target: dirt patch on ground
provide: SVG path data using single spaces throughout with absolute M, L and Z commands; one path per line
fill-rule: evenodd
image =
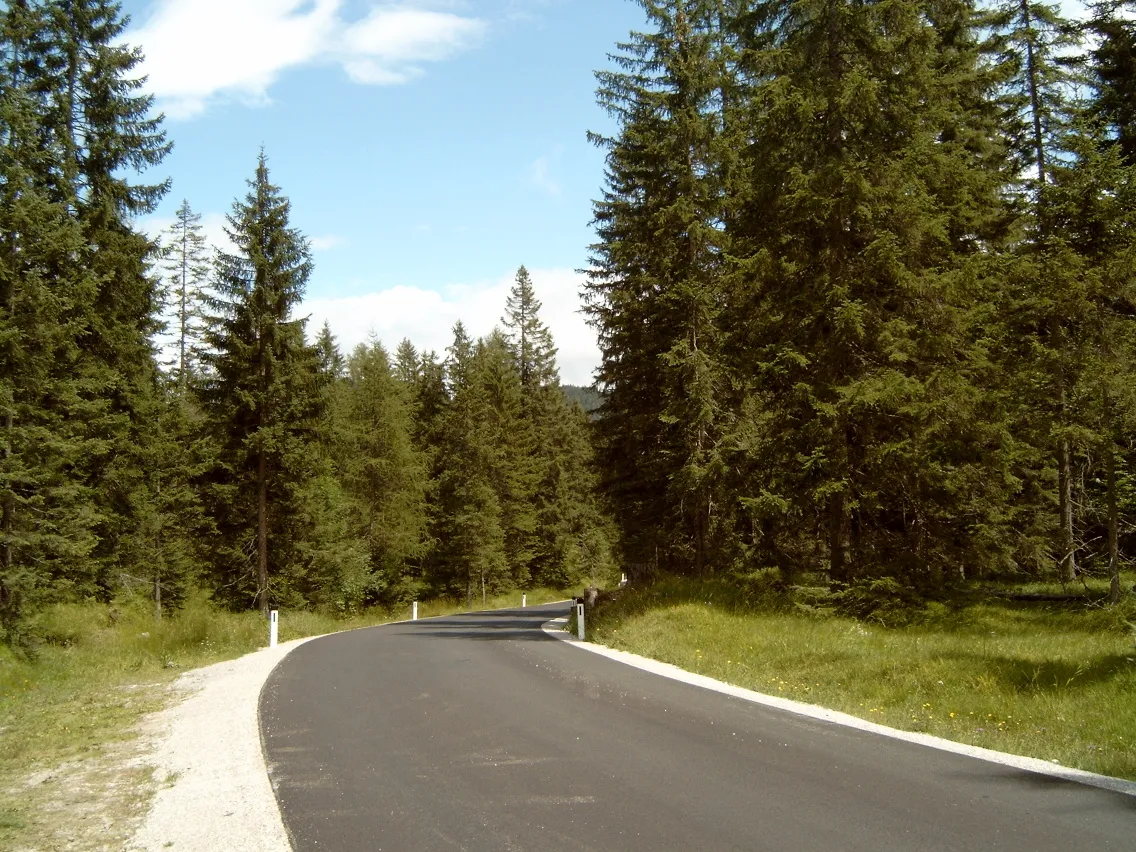
M 153 740 L 140 728 L 132 738 L 92 748 L 79 759 L 71 759 L 57 765 L 37 768 L 20 780 L 16 786 L 3 791 L 0 818 L 20 827 L 22 836 L 31 839 L 32 846 L 22 840 L 12 852 L 120 852 L 143 822 L 151 799 L 158 785 L 153 766 L 148 761 Z M 160 704 L 168 687 L 153 684 L 132 687 L 138 697 L 147 703 Z
M 155 852 L 172 849 L 182 852 L 279 852 L 290 848 L 261 752 L 257 707 L 260 690 L 272 669 L 292 648 L 306 640 L 297 640 L 183 674 L 174 683 L 130 684 L 100 699 L 149 711 L 124 739 L 85 746 L 82 754 L 54 765 L 39 765 L 0 792 L 0 829 L 15 828 L 18 839 L 10 852 Z

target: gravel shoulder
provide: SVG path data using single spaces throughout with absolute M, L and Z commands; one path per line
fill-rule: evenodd
M 184 673 L 170 688 L 179 694 L 173 705 L 145 719 L 144 735 L 151 743 L 141 761 L 154 767 L 154 780 L 158 788 L 148 815 L 126 848 L 132 852 L 217 852 L 281 852 L 291 848 L 266 770 L 258 722 L 258 700 L 262 686 L 277 663 L 309 638 L 288 642 L 235 659 Z

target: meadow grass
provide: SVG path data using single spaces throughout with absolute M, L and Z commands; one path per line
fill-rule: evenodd
M 143 815 L 154 785 L 145 766 L 130 762 L 137 752 L 140 720 L 173 700 L 167 686 L 183 671 L 242 656 L 267 645 L 268 628 L 258 612 L 222 612 L 203 597 L 194 597 L 177 614 L 158 621 L 145 601 L 119 601 L 114 604 L 61 604 L 43 611 L 31 628 L 39 641 L 30 654 L 18 654 L 0 644 L 0 849 L 94 849 L 123 847 L 133 824 Z M 346 616 L 307 611 L 281 611 L 279 633 L 281 641 L 410 619 L 410 604 L 392 610 L 374 609 Z M 419 603 L 419 618 L 465 612 L 465 600 L 432 600 Z M 529 606 L 570 597 L 564 590 L 534 589 L 527 592 Z M 484 606 L 490 609 L 520 606 L 521 592 L 490 597 Z
M 596 609 L 589 620 L 589 639 L 754 690 L 839 710 L 874 722 L 1006 752 L 1035 757 L 1094 772 L 1136 780 L 1136 604 L 1131 593 L 1118 608 L 984 599 L 932 605 L 921 611 L 915 625 L 889 627 L 794 603 L 792 594 L 752 595 L 742 603 L 735 588 L 721 582 L 666 579 L 642 590 L 630 590 Z

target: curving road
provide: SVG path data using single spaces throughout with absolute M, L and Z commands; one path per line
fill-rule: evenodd
M 261 732 L 271 780 L 296 851 L 372 852 L 557 850 L 627 852 L 750 850 L 809 852 L 813 850 L 1018 850 L 1031 852 L 1136 849 L 1136 798 L 1084 786 L 797 716 L 663 678 L 581 650 L 542 633 L 541 623 L 567 611 L 563 604 L 420 621 L 332 635 L 300 646 L 274 670 L 260 697 Z

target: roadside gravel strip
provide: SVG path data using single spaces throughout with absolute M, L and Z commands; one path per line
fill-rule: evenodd
M 153 740 L 152 752 L 142 760 L 156 767 L 155 777 L 159 787 L 150 811 L 127 849 L 135 852 L 285 852 L 291 848 L 267 774 L 261 743 L 257 713 L 260 690 L 272 670 L 290 651 L 310 639 L 298 639 L 252 653 L 240 658 L 184 673 L 170 688 L 191 695 L 146 720 L 146 732 Z
M 1010 754 L 948 740 L 922 733 L 899 730 L 870 722 L 848 714 L 750 690 L 687 671 L 676 666 L 631 653 L 580 640 L 566 631 L 567 618 L 556 618 L 542 625 L 545 633 L 594 653 L 661 676 L 799 715 L 872 733 L 1035 773 L 1117 792 L 1136 797 L 1136 782 L 1062 766 L 1039 759 Z

